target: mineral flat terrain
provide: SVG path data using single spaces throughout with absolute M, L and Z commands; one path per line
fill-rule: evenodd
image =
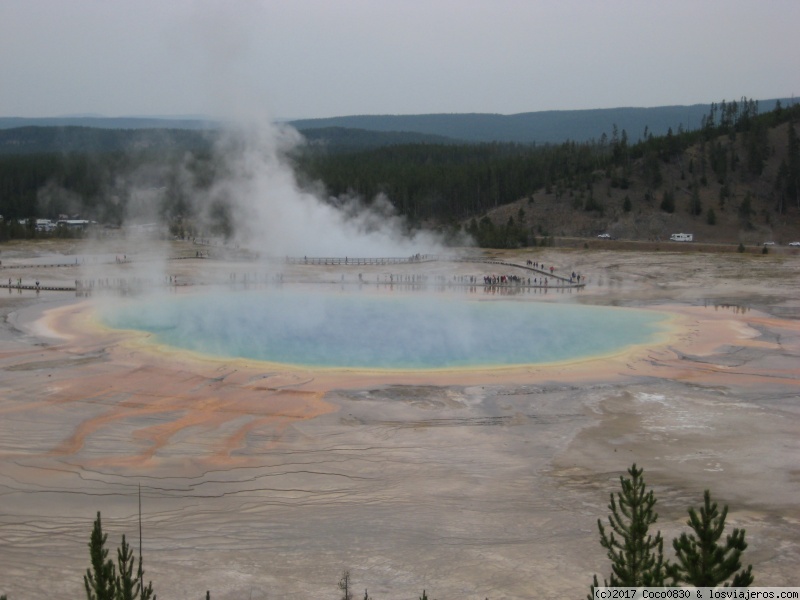
M 82 596 L 92 521 L 100 510 L 112 555 L 123 533 L 138 551 L 138 492 L 141 488 L 144 568 L 159 598 L 202 598 L 209 589 L 213 599 L 336 598 L 341 572 L 349 570 L 357 598 L 365 588 L 376 600 L 420 597 L 423 589 L 436 599 L 511 599 L 586 596 L 593 574 L 608 576 L 609 563 L 598 541 L 597 518 L 607 518 L 609 497 L 632 462 L 642 467 L 659 500 L 657 528 L 669 541 L 685 528 L 688 507 L 701 504 L 704 489 L 730 508 L 727 526 L 747 529 L 745 564 L 753 564 L 756 586 L 800 586 L 800 253 L 786 248 L 760 255 L 666 251 L 650 253 L 547 249 L 480 256 L 523 266 L 528 259 L 556 267 L 556 273 L 580 272 L 588 285 L 582 290 L 530 290 L 514 295 L 518 300 L 657 309 L 673 315 L 671 331 L 661 342 L 590 360 L 494 370 L 408 372 L 313 369 L 194 355 L 154 344 L 146 335 L 104 329 L 93 319 L 94 302 L 116 298 L 99 290 L 123 281 L 172 286 L 173 293 L 200 293 L 208 285 L 269 285 L 278 280 L 312 286 L 369 285 L 391 294 L 395 282 L 424 274 L 432 281 L 522 271 L 509 265 L 440 261 L 392 266 L 288 265 L 184 243 L 43 242 L 1 246 L 0 294 L 0 594 L 27 599 Z M 20 277 L 24 284 L 94 285 L 92 296 L 14 287 Z M 482 285 L 456 293 L 489 296 Z

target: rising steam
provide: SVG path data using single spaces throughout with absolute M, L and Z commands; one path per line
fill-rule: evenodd
M 304 140 L 294 129 L 260 123 L 228 128 L 214 147 L 217 176 L 208 190 L 193 193 L 206 215 L 211 207 L 225 206 L 233 228 L 233 239 L 239 244 L 257 251 L 265 256 L 406 256 L 418 253 L 437 253 L 443 245 L 435 234 L 427 232 L 409 232 L 403 219 L 385 196 L 374 198 L 368 204 L 356 197 L 327 198 L 319 183 L 315 187 L 301 186 L 286 154 Z

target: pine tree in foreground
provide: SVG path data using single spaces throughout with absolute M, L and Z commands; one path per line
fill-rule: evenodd
M 710 493 L 707 489 L 704 493 L 704 504 L 699 513 L 690 507 L 688 525 L 694 533 L 684 533 L 672 542 L 679 563 L 669 565 L 668 573 L 675 584 L 687 584 L 699 587 L 715 587 L 720 585 L 738 587 L 746 587 L 753 583 L 752 566 L 740 571 L 742 553 L 747 547 L 744 530 L 734 529 L 732 534 L 727 536 L 725 545 L 717 544 L 723 534 L 728 508 L 727 504 L 720 513 L 716 502 L 711 502 Z M 725 583 L 732 575 L 731 583 Z
M 610 508 L 609 523 L 611 531 L 607 532 L 600 519 L 598 521 L 601 545 L 607 550 L 607 555 L 612 563 L 612 572 L 609 579 L 604 581 L 604 587 L 622 587 L 663 586 L 666 573 L 666 565 L 663 559 L 663 540 L 659 531 L 654 537 L 648 534 L 649 526 L 657 521 L 658 515 L 653 511 L 656 501 L 653 490 L 648 492 L 642 475 L 644 469 L 638 469 L 634 463 L 628 470 L 629 478 L 620 475 L 621 492 L 610 495 Z M 595 574 L 588 598 L 593 600 L 594 589 L 600 585 Z
M 108 535 L 102 532 L 101 513 L 98 511 L 89 543 L 91 562 L 91 566 L 84 577 L 84 582 L 88 600 L 114 600 L 115 592 L 115 570 L 113 562 L 107 558 L 108 550 L 104 547 Z
M 142 549 L 142 519 L 141 496 L 141 486 L 139 483 L 138 490 L 138 518 L 139 540 L 139 561 L 137 573 L 138 587 L 138 600 L 157 600 L 156 596 L 153 592 L 152 582 L 149 582 L 147 587 L 144 586 L 144 575 Z M 206 600 L 210 600 L 210 591 L 207 590 L 206 596 Z M 124 535 L 123 540 L 124 543 Z
M 117 549 L 118 561 L 117 565 L 118 573 L 116 577 L 115 588 L 115 600 L 156 600 L 156 596 L 153 594 L 152 583 L 150 581 L 147 587 L 143 587 L 143 570 L 140 557 L 136 577 L 133 576 L 133 571 L 136 561 L 133 555 L 133 551 L 126 541 L 125 535 L 123 534 L 120 548 Z
M 137 596 L 136 592 L 137 590 L 138 578 L 133 577 L 133 570 L 135 561 L 133 557 L 133 551 L 127 543 L 125 535 L 123 533 L 121 544 L 117 551 L 118 559 L 118 573 L 116 581 L 116 600 L 134 600 Z
M 344 570 L 338 584 L 339 589 L 342 591 L 342 595 L 341 600 L 352 600 L 352 593 L 350 590 L 350 574 L 348 570 Z
M 143 584 L 144 576 L 144 572 L 142 564 L 142 559 L 140 555 L 136 580 L 136 589 L 133 598 L 136 600 L 157 600 L 157 597 L 153 591 L 152 581 L 150 581 L 146 587 Z M 207 597 L 209 593 L 207 590 Z M 124 535 L 123 540 L 124 542 Z
M 139 600 L 157 600 L 157 596 L 153 592 L 152 582 L 149 582 L 147 587 L 143 587 L 141 578 L 143 573 L 140 569 L 139 574 Z

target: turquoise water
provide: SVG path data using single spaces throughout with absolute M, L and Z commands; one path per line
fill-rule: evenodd
M 629 345 L 651 342 L 665 327 L 666 316 L 646 311 L 528 301 L 470 300 L 463 296 L 417 294 L 378 295 L 362 292 L 312 292 L 282 289 L 276 290 L 224 292 L 182 296 L 166 296 L 131 302 L 102 312 L 101 319 L 112 328 L 150 331 L 159 343 L 217 356 L 237 357 L 308 366 L 395 369 L 425 369 L 532 364 L 583 358 L 617 351 Z

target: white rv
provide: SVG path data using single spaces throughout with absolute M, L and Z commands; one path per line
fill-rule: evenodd
M 676 233 L 671 235 L 670 240 L 672 241 L 676 241 L 689 242 L 693 241 L 693 234 L 685 233 Z

